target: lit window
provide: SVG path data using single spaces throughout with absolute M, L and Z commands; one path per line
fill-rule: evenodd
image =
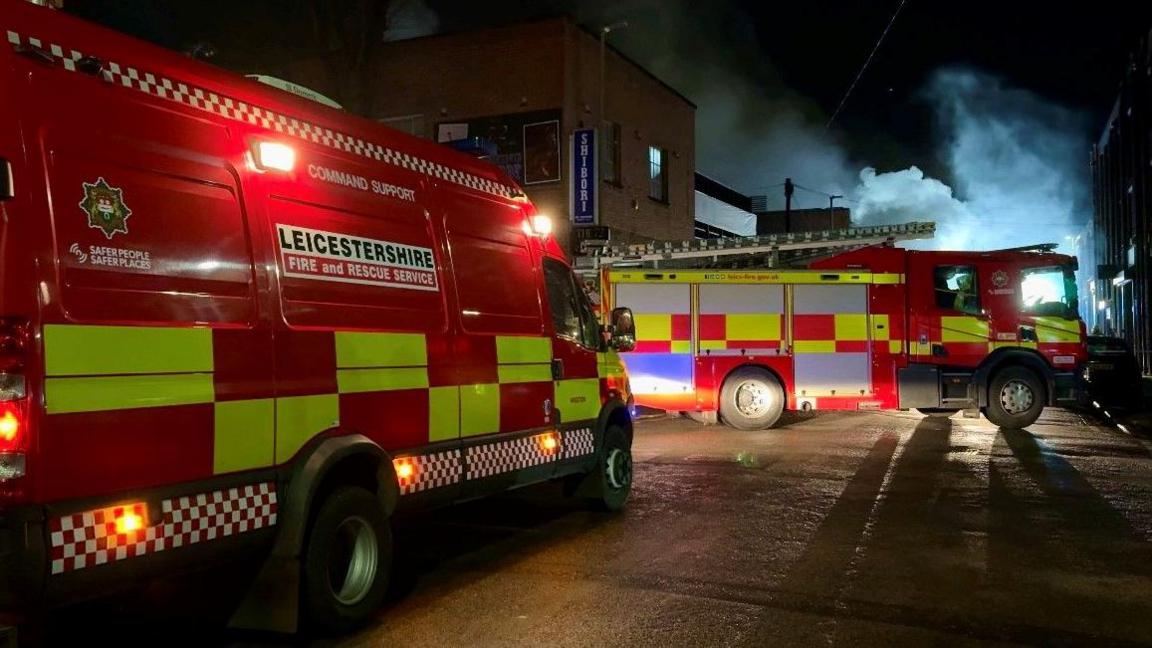
M 665 149 L 657 147 L 649 147 L 649 174 L 650 180 L 649 197 L 660 202 L 668 202 L 667 164 L 667 153 Z

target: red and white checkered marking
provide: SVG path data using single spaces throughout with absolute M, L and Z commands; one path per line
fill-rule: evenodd
M 562 444 L 564 452 L 564 459 L 585 456 L 595 453 L 595 436 L 591 428 L 580 428 L 578 429 L 564 431 Z
M 59 574 L 239 534 L 275 525 L 277 520 L 277 497 L 275 483 L 264 483 L 165 500 L 161 504 L 161 521 L 138 531 L 117 535 L 115 520 L 125 507 L 113 507 L 63 516 L 50 520 L 51 573 Z M 133 512 L 148 520 L 143 504 L 134 504 Z
M 411 478 L 406 479 L 398 477 L 401 494 L 406 495 L 426 490 L 455 484 L 460 482 L 462 469 L 461 464 L 461 453 L 458 449 L 425 455 L 418 455 L 394 458 L 393 463 L 397 468 L 404 463 L 410 464 L 413 470 Z
M 544 434 L 466 448 L 468 479 L 483 478 L 516 470 L 545 464 L 556 459 L 560 449 L 546 450 L 542 443 L 542 439 L 551 435 Z
M 105 61 L 102 74 L 105 81 L 225 117 L 232 120 L 244 122 L 318 144 L 437 178 L 479 191 L 506 198 L 522 195 L 520 191 L 514 187 L 424 159 L 327 128 L 240 101 L 233 98 L 117 63 Z M 60 60 L 65 70 L 77 72 L 77 62 L 85 57 L 81 52 L 54 44 L 46 47 L 40 39 L 8 31 L 7 38 L 12 46 L 19 47 L 25 44 L 47 51 Z

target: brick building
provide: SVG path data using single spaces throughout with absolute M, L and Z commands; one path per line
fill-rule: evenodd
M 789 213 L 782 210 L 756 212 L 757 218 L 757 235 L 764 235 L 791 232 L 795 233 L 847 228 L 852 226 L 850 210 L 844 207 L 816 208 L 792 209 Z
M 1087 294 L 1081 294 L 1083 310 L 1096 309 L 1086 317 L 1089 326 L 1104 333 L 1124 337 L 1132 344 L 1146 371 L 1152 371 L 1152 277 L 1149 266 L 1152 249 L 1152 32 L 1132 56 L 1125 73 L 1116 103 L 1102 135 L 1092 152 L 1092 168 L 1094 184 L 1094 218 L 1091 236 L 1083 236 L 1083 245 L 1091 245 L 1093 254 L 1081 256 L 1081 272 L 1093 277 Z M 1094 257 L 1095 264 L 1084 263 Z
M 375 92 L 370 101 L 374 117 L 405 132 L 447 143 L 465 144 L 507 170 L 521 182 L 538 209 L 554 216 L 561 238 L 572 242 L 570 219 L 570 138 L 575 129 L 596 127 L 600 122 L 600 39 L 569 19 L 561 18 L 385 43 L 378 54 Z M 690 239 L 694 233 L 695 105 L 609 45 L 605 56 L 604 116 L 599 149 L 600 191 L 599 224 L 609 228 L 614 241 Z M 321 89 L 327 84 L 302 67 L 294 80 Z

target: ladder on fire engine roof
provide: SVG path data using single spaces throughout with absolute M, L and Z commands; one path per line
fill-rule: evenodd
M 739 255 L 753 259 L 758 267 L 778 267 L 784 255 L 794 260 L 814 254 L 825 254 L 875 245 L 890 245 L 898 241 L 933 238 L 935 231 L 935 222 L 913 222 L 904 224 L 839 229 L 736 238 L 701 239 L 673 242 L 654 242 L 642 244 L 620 244 L 586 241 L 583 246 L 584 256 L 576 257 L 577 269 L 586 271 L 609 267 L 664 267 L 678 261 L 691 261 L 699 265 L 702 259 L 719 263 L 721 256 L 728 260 Z

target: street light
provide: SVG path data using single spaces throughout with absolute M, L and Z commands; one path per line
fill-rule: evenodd
M 829 195 L 829 229 L 835 229 L 834 204 L 835 200 L 844 198 L 844 195 Z
M 599 97 L 599 110 L 598 117 L 601 128 L 605 120 L 605 102 L 606 86 L 605 73 L 606 43 L 608 34 L 616 30 L 627 28 L 629 25 L 627 21 L 620 21 L 602 27 L 600 31 L 600 52 Z

